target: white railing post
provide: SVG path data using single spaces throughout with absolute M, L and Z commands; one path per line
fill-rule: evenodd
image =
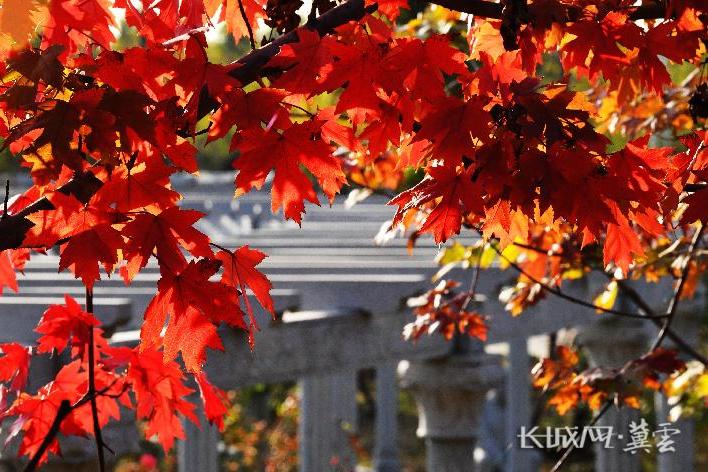
M 374 467 L 377 472 L 397 472 L 401 469 L 398 457 L 398 446 L 397 442 L 398 432 L 397 418 L 398 414 L 398 391 L 396 367 L 395 363 L 389 362 L 378 367 L 376 371 L 376 399 Z
M 307 376 L 300 381 L 301 400 L 298 437 L 299 441 L 299 450 L 300 472 L 316 472 L 342 468 L 353 470 L 356 465 L 356 459 L 350 445 L 350 435 L 356 432 L 357 419 L 356 408 L 356 372 L 350 371 L 339 373 Z
M 521 427 L 532 428 L 532 414 L 530 376 L 530 368 L 527 338 L 523 337 L 519 337 L 509 340 L 509 351 L 506 386 L 506 429 L 507 453 L 506 472 L 526 472 L 537 471 L 540 466 L 540 457 L 539 452 L 532 449 L 520 449 L 517 437 Z
M 675 452 L 671 452 L 657 453 L 657 468 L 658 472 L 693 472 L 695 468 L 695 420 L 688 418 L 680 418 L 668 427 L 672 429 L 676 429 L 680 432 L 670 438 L 673 443 L 672 447 L 675 448 Z M 670 408 L 663 394 L 657 393 L 655 395 L 656 427 L 657 429 L 661 423 L 669 422 L 669 416 Z
M 671 436 L 672 445 L 675 451 L 657 452 L 657 472 L 693 472 L 695 468 L 695 421 L 691 418 L 680 418 L 668 427 L 672 429 L 677 429 L 679 433 Z M 691 300 L 687 300 L 681 303 L 672 325 L 673 330 L 686 342 L 692 346 L 697 346 L 699 342 L 699 334 L 702 321 L 701 316 L 705 312 L 706 302 L 706 292 L 704 286 L 699 285 L 697 292 Z M 657 392 L 655 396 L 656 428 L 660 428 L 660 424 L 670 422 L 670 413 L 671 407 L 662 392 Z M 676 348 L 669 339 L 663 342 L 668 348 Z
M 647 350 L 651 333 L 650 329 L 646 322 L 611 319 L 607 319 L 592 325 L 584 326 L 579 329 L 579 342 L 586 350 L 591 365 L 605 367 L 620 367 L 630 360 L 642 356 Z M 608 448 L 599 442 L 595 443 L 595 470 L 606 472 L 639 472 L 641 451 L 633 453 L 623 450 L 630 437 L 629 430 L 631 422 L 638 422 L 640 418 L 639 411 L 626 407 L 617 408 L 613 406 L 598 421 L 598 426 L 611 427 L 615 437 L 619 439 L 612 448 Z
M 177 442 L 177 468 L 178 472 L 217 472 L 219 469 L 219 454 L 218 447 L 220 438 L 219 429 L 209 423 L 204 416 L 203 412 L 200 407 L 197 414 L 200 421 L 201 427 L 192 423 L 191 421 L 184 419 L 182 423 L 185 431 L 185 440 Z M 197 399 L 192 400 L 199 404 L 201 400 Z

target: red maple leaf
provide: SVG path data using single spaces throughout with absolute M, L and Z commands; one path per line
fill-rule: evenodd
M 181 272 L 174 274 L 166 271 L 158 283 L 158 292 L 146 309 L 145 320 L 141 330 L 141 337 L 143 349 L 165 345 L 165 359 L 170 360 L 180 351 L 189 370 L 199 371 L 206 356 L 206 348 L 221 349 L 221 343 L 215 332 L 215 327 L 224 322 L 234 327 L 246 328 L 238 303 L 236 291 L 228 285 L 218 282 L 212 282 L 208 279 L 219 270 L 220 262 L 204 259 L 190 262 Z M 166 327 L 163 340 L 161 331 L 170 317 Z M 192 336 L 189 330 L 194 330 L 196 334 Z
M 472 183 L 469 172 L 464 171 L 459 173 L 454 169 L 446 166 L 436 166 L 428 169 L 428 177 L 414 187 L 400 194 L 388 203 L 399 206 L 391 224 L 395 226 L 403 217 L 406 212 L 430 202 L 434 202 L 434 207 L 420 227 L 419 232 L 431 232 L 436 242 L 443 242 L 460 231 L 463 214 L 470 211 L 481 212 L 482 202 L 479 190 Z
M 5 343 L 0 345 L 0 351 L 3 355 L 0 358 L 0 382 L 10 382 L 10 388 L 15 391 L 21 391 L 25 386 L 28 378 L 31 353 L 30 348 L 21 345 L 17 343 Z
M 37 352 L 41 353 L 62 352 L 71 340 L 73 345 L 82 346 L 88 342 L 89 330 L 100 324 L 93 314 L 83 311 L 80 305 L 71 297 L 65 294 L 65 305 L 52 305 L 45 311 L 35 330 L 42 335 L 38 340 Z
M 250 288 L 258 301 L 265 309 L 275 316 L 275 311 L 270 292 L 272 284 L 263 273 L 256 269 L 256 266 L 262 262 L 267 255 L 257 250 L 251 249 L 246 245 L 232 252 L 223 250 L 216 253 L 215 257 L 222 262 L 223 270 L 221 282 L 239 290 L 249 316 L 249 340 L 253 347 L 253 331 L 258 329 L 258 324 L 247 296 L 246 287 Z
M 228 400 L 225 392 L 210 383 L 206 375 L 202 372 L 194 375 L 197 382 L 204 407 L 204 412 L 207 419 L 218 427 L 220 431 L 224 431 L 224 417 L 228 411 Z
M 339 161 L 331 155 L 330 147 L 322 141 L 317 123 L 309 122 L 301 124 L 296 124 L 280 133 L 270 129 L 250 129 L 235 135 L 232 144 L 232 150 L 238 150 L 240 154 L 232 164 L 239 172 L 236 177 L 236 192 L 248 192 L 252 187 L 261 188 L 271 170 L 275 172 L 272 187 L 272 210 L 276 213 L 283 206 L 285 217 L 301 223 L 305 200 L 320 205 L 312 184 L 300 168 L 302 166 L 312 173 L 326 195 L 332 199 L 346 181 Z
M 174 443 L 175 438 L 184 439 L 185 435 L 180 414 L 197 424 L 198 420 L 195 414 L 195 405 L 185 400 L 193 391 L 184 384 L 184 375 L 178 364 L 173 361 L 164 362 L 162 353 L 156 350 L 146 349 L 139 352 L 134 350 L 130 361 L 126 377 L 131 384 L 135 397 L 136 416 L 147 421 L 146 437 L 156 436 L 165 450 L 171 449 Z
M 154 252 L 163 270 L 180 271 L 187 262 L 179 248 L 180 246 L 197 257 L 208 257 L 213 254 L 209 245 L 209 238 L 191 226 L 204 215 L 194 210 L 183 210 L 175 206 L 156 214 L 146 212 L 138 214 L 123 228 L 122 235 L 128 239 L 125 248 L 125 257 L 128 262 L 127 269 L 124 273 L 126 280 L 130 281 L 147 262 Z
M 11 257 L 12 251 L 0 251 L 0 293 L 1 295 L 4 287 L 8 287 L 17 293 L 18 287 L 16 278 L 15 267 Z

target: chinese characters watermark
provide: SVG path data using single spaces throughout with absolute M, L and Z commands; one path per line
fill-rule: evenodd
M 521 427 L 517 437 L 519 441 L 519 447 L 523 449 L 552 449 L 581 448 L 590 443 L 599 443 L 601 447 L 609 449 L 620 448 L 625 452 L 632 454 L 639 452 L 650 452 L 654 447 L 659 454 L 676 452 L 674 437 L 682 432 L 671 423 L 660 423 L 656 429 L 652 431 L 646 420 L 643 418 L 638 421 L 631 421 L 626 431 L 617 432 L 613 426 L 559 427 L 547 427 L 543 428 L 536 426 L 531 428 Z

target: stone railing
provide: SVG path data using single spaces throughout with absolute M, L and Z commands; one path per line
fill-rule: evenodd
M 282 322 L 269 323 L 265 313 L 258 313 L 263 329 L 256 336 L 256 351 L 252 354 L 241 332 L 223 331 L 225 353 L 211 353 L 208 365 L 209 377 L 222 388 L 235 389 L 253 384 L 298 380 L 301 397 L 299 439 L 300 471 L 329 471 L 332 456 L 338 457 L 341 464 L 355 465 L 344 424 L 356 425 L 356 374 L 361 369 L 376 368 L 375 470 L 399 471 L 397 436 L 398 387 L 410 389 L 418 403 L 419 419 L 418 435 L 425 440 L 428 471 L 486 470 L 537 471 L 541 465 L 539 451 L 520 449 L 516 435 L 522 426 L 531 426 L 533 410 L 529 373 L 531 356 L 544 354 L 543 336 L 562 330 L 576 332 L 593 363 L 617 364 L 641 351 L 650 336 L 645 325 L 618 325 L 589 310 L 553 297 L 513 320 L 493 297 L 481 303 L 479 310 L 489 316 L 489 346 L 476 343 L 446 343 L 436 336 L 411 343 L 401 340 L 402 327 L 412 319 L 402 300 L 430 287 L 430 278 L 436 271 L 432 258 L 439 248 L 423 238 L 412 256 L 407 254 L 406 241 L 398 238 L 381 247 L 371 242 L 380 225 L 394 212 L 380 201 L 360 204 L 349 210 L 339 202 L 332 208 L 309 208 L 301 230 L 270 215 L 268 194 L 250 194 L 232 201 L 232 175 L 204 174 L 199 181 L 174 182 L 185 197 L 182 205 L 209 213 L 199 225 L 215 242 L 233 247 L 247 243 L 270 254 L 262 266 L 275 288 L 273 294 L 277 310 L 283 313 Z M 20 280 L 20 296 L 0 296 L 0 314 L 9 337 L 31 343 L 32 329 L 49 297 L 60 297 L 66 293 L 80 296 L 84 291 L 69 273 L 56 274 L 57 258 L 52 255 L 34 258 Z M 106 322 L 121 327 L 112 340 L 117 343 L 135 343 L 141 314 L 154 293 L 159 274 L 151 264 L 126 288 L 117 278 L 100 281 L 95 290 L 97 313 Z M 179 445 L 179 470 L 189 472 L 218 470 L 218 434 L 211 428 L 186 425 L 188 439 Z M 678 452 L 658 457 L 658 471 L 691 470 L 693 460 L 691 422 L 684 422 Z M 638 456 L 599 448 L 596 453 L 597 471 L 639 470 Z M 493 295 L 512 275 L 488 269 L 479 280 L 478 292 Z M 120 443 L 113 449 L 131 449 L 135 436 L 124 431 L 134 426 L 126 420 L 107 434 Z M 593 298 L 594 280 L 571 284 L 571 292 L 584 299 Z M 607 416 L 603 421 L 625 429 L 633 413 L 622 411 Z M 660 304 L 665 287 L 639 287 L 652 303 Z M 657 399 L 657 422 L 668 407 Z M 47 366 L 32 381 L 47 377 L 53 366 Z M 466 273 L 452 272 L 449 277 L 467 278 Z M 20 310 L 28 316 L 14 316 Z

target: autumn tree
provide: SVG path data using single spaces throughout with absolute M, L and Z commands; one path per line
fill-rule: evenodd
M 34 184 L 20 195 L 5 198 L 0 224 L 0 287 L 17 290 L 16 276 L 33 254 L 59 248 L 59 270 L 70 270 L 86 287 L 85 299 L 48 307 L 37 327 L 36 346 L 1 345 L 2 418 L 15 418 L 21 449 L 31 471 L 59 450 L 56 434 L 94 436 L 101 469 L 105 462 L 101 428 L 119 416 L 119 406 L 132 408 L 166 450 L 183 434 L 179 415 L 196 421 L 188 379 L 196 381 L 209 420 L 221 425 L 225 407 L 224 393 L 210 384 L 203 371 L 208 349 L 222 349 L 216 328 L 223 324 L 252 333 L 258 328 L 244 292 L 250 287 L 262 306 L 273 311 L 269 282 L 256 268 L 266 255 L 255 249 L 218 247 L 192 225 L 204 215 L 177 206 L 180 195 L 169 186 L 172 174 L 198 172 L 196 138 L 205 134 L 208 142 L 231 136 L 236 196 L 261 187 L 272 173 L 272 210 L 303 225 L 306 202 L 320 204 L 319 190 L 330 200 L 347 185 L 371 191 L 396 192 L 392 231 L 407 230 L 412 240 L 429 233 L 440 244 L 461 233 L 481 235 L 478 246 L 445 251 L 446 263 L 470 266 L 476 274 L 495 257 L 500 266 L 520 272 L 516 285 L 504 293 L 508 308 L 514 315 L 546 296 L 561 296 L 613 316 L 641 319 L 658 326 L 652 350 L 599 381 L 578 371 L 570 350 L 538 367 L 536 383 L 559 394 L 555 405 L 566 410 L 583 401 L 599 411 L 612 400 L 636 406 L 638 392 L 624 378 L 638 375 L 649 388 L 660 388 L 665 378 L 680 374 L 688 358 L 705 367 L 706 355 L 677 335 L 672 326 L 681 300 L 692 295 L 707 264 L 704 236 L 708 197 L 706 29 L 708 7 L 700 0 L 566 0 L 442 1 L 414 5 L 402 0 L 316 0 L 301 11 L 302 1 L 228 0 L 5 0 L 2 5 L 0 132 L 4 146 L 31 176 Z M 119 273 L 127 285 L 154 258 L 162 275 L 144 318 L 140 345 L 134 348 L 111 346 L 93 312 L 93 289 L 105 274 Z M 484 337 L 484 318 L 467 307 L 475 290 L 447 280 L 415 311 L 420 317 L 409 335 L 423 335 L 432 319 L 445 327 L 444 332 Z M 253 49 L 231 65 L 210 62 L 205 34 L 222 21 L 235 40 L 246 38 Z M 63 353 L 70 359 L 50 382 L 35 392 L 25 390 L 33 355 Z M 596 301 L 577 299 L 563 291 L 564 282 L 595 271 L 607 275 L 608 295 Z M 652 282 L 664 276 L 675 279 L 666 309 L 648 305 L 627 281 L 642 278 Z M 118 49 L 119 17 L 140 37 L 136 46 Z M 611 302 L 616 291 L 633 300 L 636 312 L 615 309 Z M 669 338 L 682 354 L 662 347 Z

